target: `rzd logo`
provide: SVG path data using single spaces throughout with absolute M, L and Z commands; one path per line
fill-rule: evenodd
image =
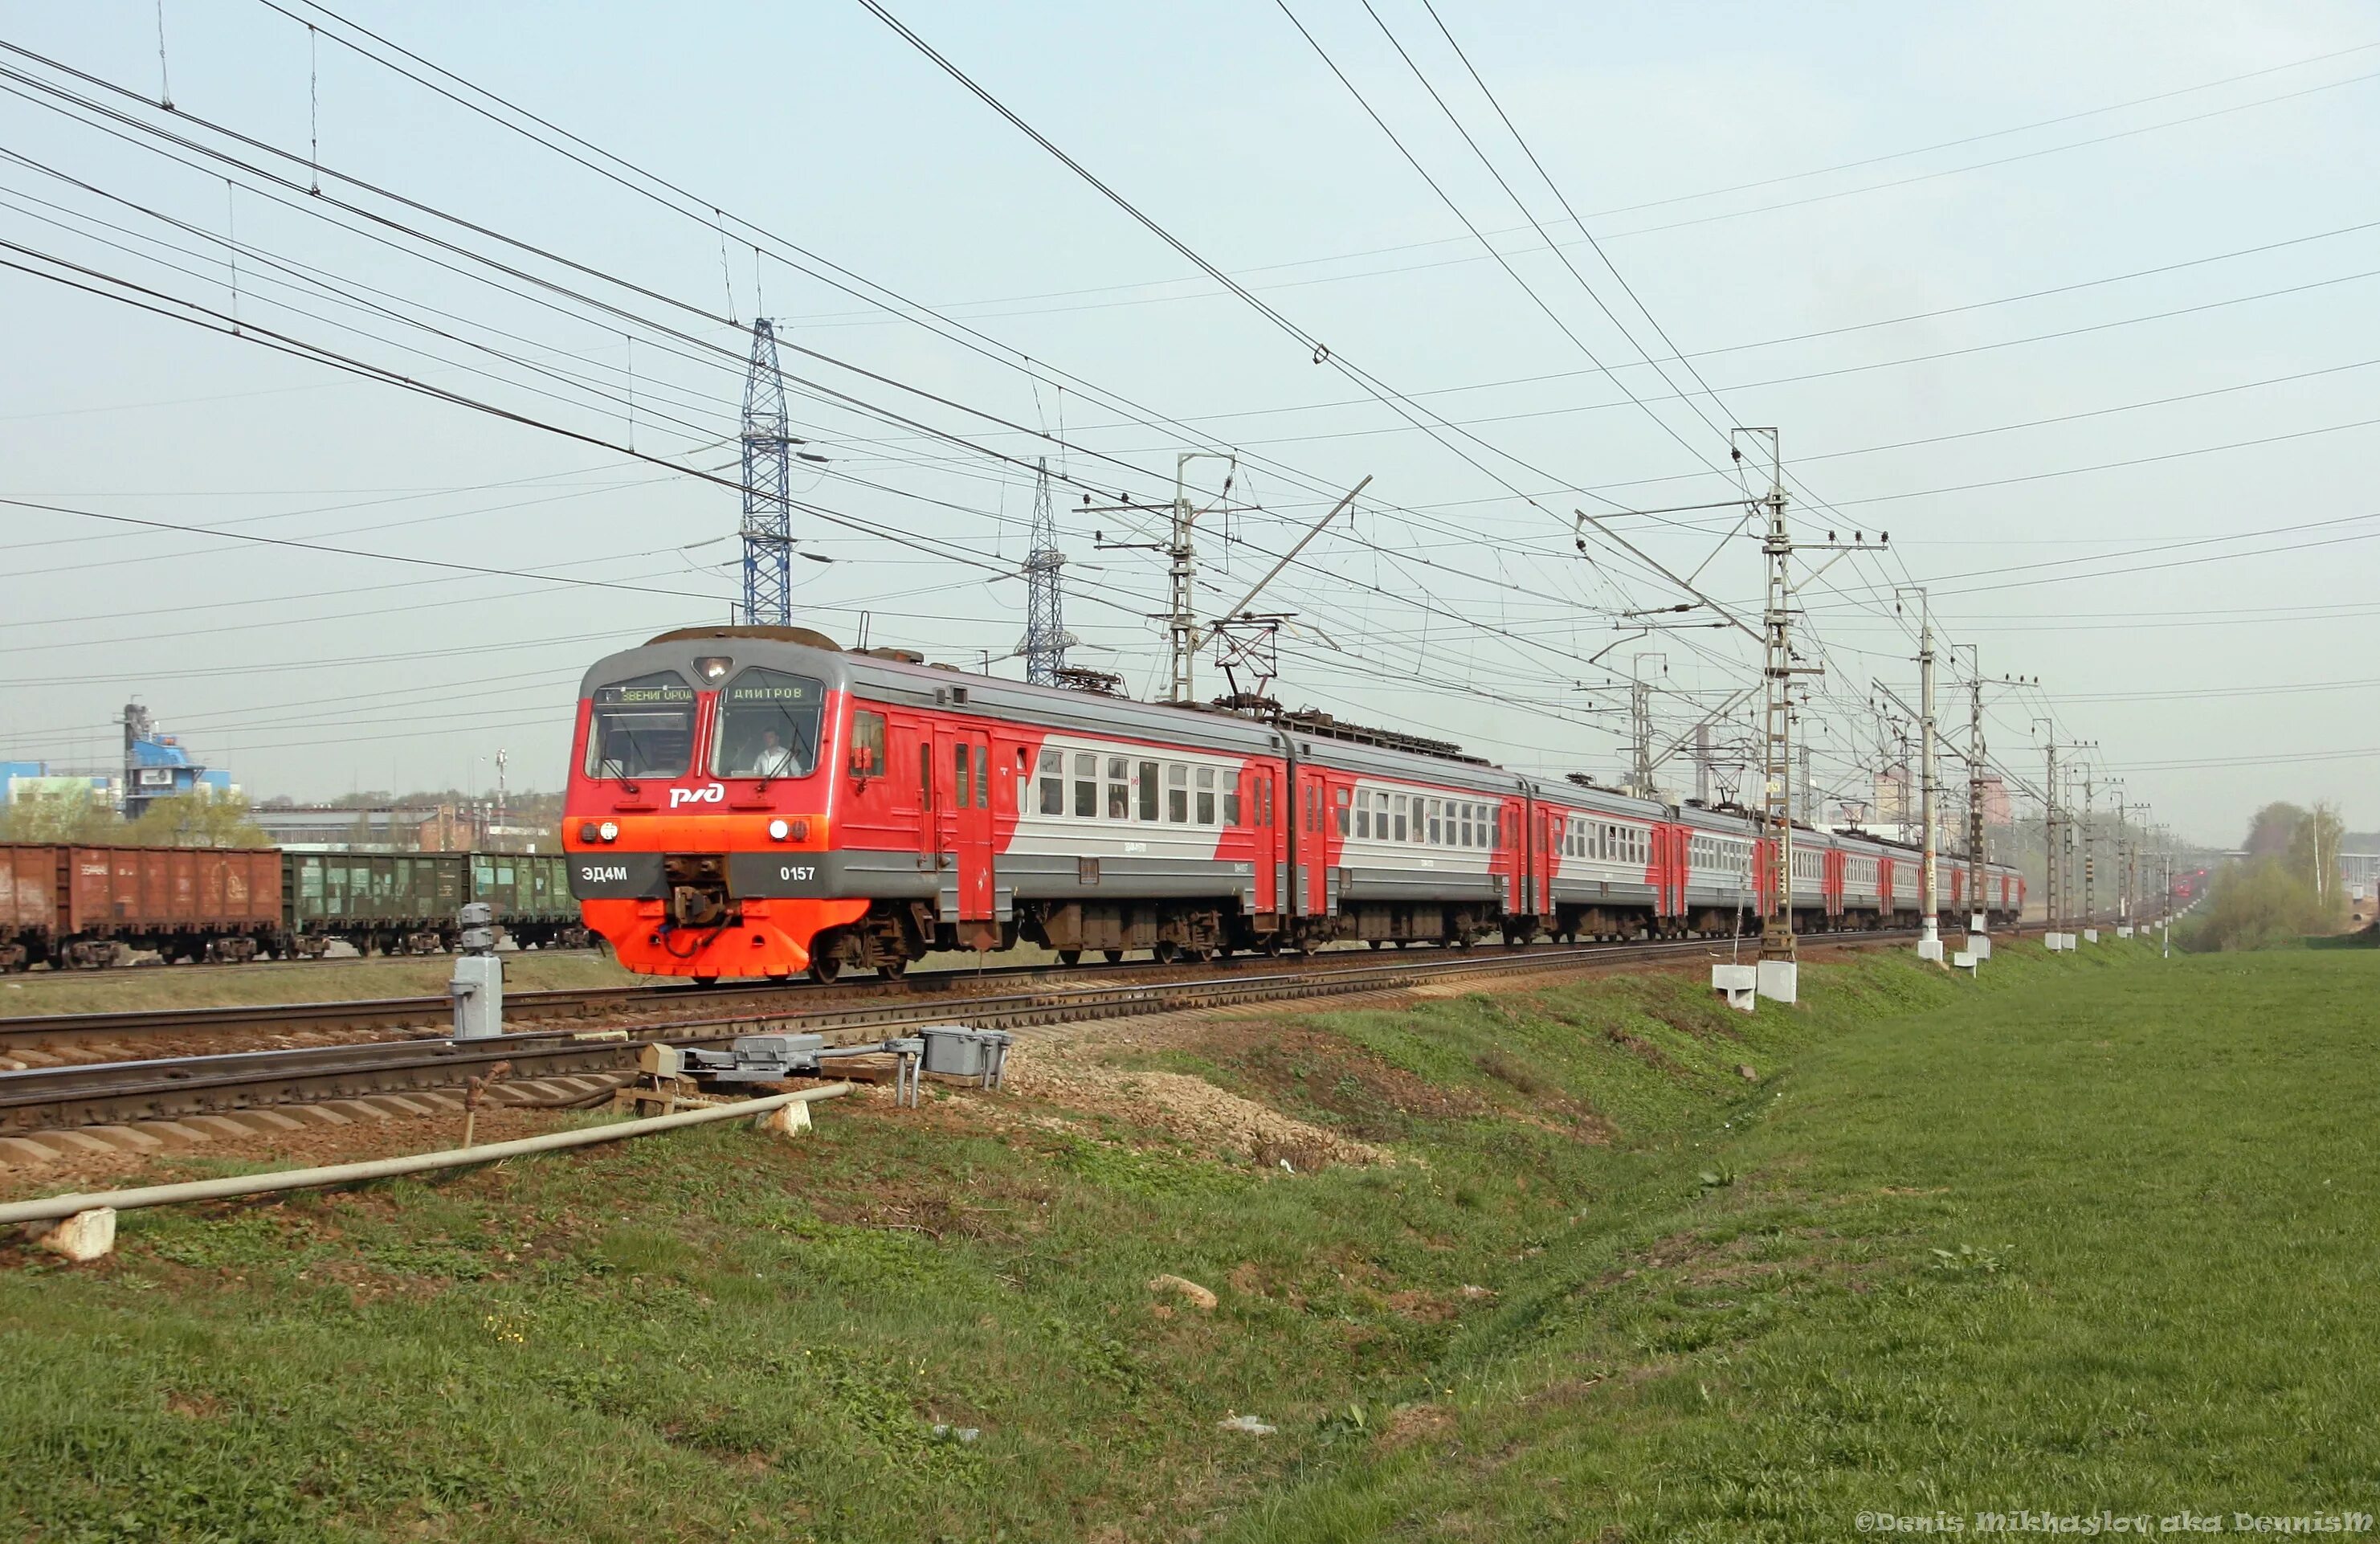
M 674 809 L 685 805 L 702 803 L 716 804 L 723 802 L 724 793 L 723 784 L 714 782 L 699 788 L 672 788 L 670 796 L 670 807 Z

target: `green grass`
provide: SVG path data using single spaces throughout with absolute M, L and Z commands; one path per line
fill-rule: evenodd
M 2373 1315 L 2371 954 L 2177 958 L 2113 944 L 2070 960 L 2009 945 L 1975 983 L 1891 957 L 1804 969 L 1804 1010 L 1730 1015 L 1692 979 L 1653 976 L 1224 1028 L 1163 1061 L 1405 1156 L 1398 1167 L 1291 1173 L 1102 1122 L 1060 1129 L 829 1106 L 805 1146 L 720 1127 L 445 1178 L 241 1208 L 128 1214 L 118 1257 L 80 1270 L 0 1253 L 0 1531 L 40 1538 L 897 1539 L 1844 1538 L 1860 1509 L 2288 1510 L 2372 1504 L 2380 1473 Z M 1184 1274 L 1220 1295 L 1210 1316 L 1150 1296 L 1155 1273 Z M 1280 1426 L 1260 1439 L 1216 1429 L 1234 1412 Z

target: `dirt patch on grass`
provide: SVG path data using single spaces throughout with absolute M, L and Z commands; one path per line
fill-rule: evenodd
M 1451 1432 L 1455 1425 L 1454 1414 L 1443 1406 L 1430 1404 L 1416 1404 L 1402 1406 L 1391 1413 L 1376 1443 L 1381 1451 L 1393 1451 L 1418 1441 L 1438 1440 Z
M 1123 1070 L 1051 1047 L 1037 1047 L 1011 1059 L 1003 1085 L 1018 1094 L 1064 1107 L 1119 1116 L 1165 1132 L 1189 1143 L 1235 1151 L 1268 1165 L 1282 1162 L 1302 1173 L 1330 1164 L 1393 1164 L 1394 1155 L 1378 1146 L 1335 1134 L 1183 1073 Z

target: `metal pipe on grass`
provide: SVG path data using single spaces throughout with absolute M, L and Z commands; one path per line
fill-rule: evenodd
M 334 1186 L 495 1161 L 506 1158 L 593 1145 L 719 1121 L 763 1115 L 788 1105 L 811 1102 L 852 1093 L 855 1086 L 846 1081 L 753 1100 L 481 1146 L 328 1166 L 0 1204 L 0 1225 L 58 1221 L 96 1209 L 124 1210 L 243 1197 L 287 1190 Z

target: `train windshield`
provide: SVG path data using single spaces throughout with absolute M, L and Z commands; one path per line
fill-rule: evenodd
M 753 667 L 739 674 L 720 694 L 719 725 L 711 764 L 715 775 L 729 778 L 795 778 L 808 776 L 816 769 L 824 688 L 815 678 Z
M 688 768 L 694 731 L 696 693 L 681 676 L 672 672 L 661 672 L 597 689 L 593 698 L 586 776 L 605 779 L 672 779 L 684 775 Z

